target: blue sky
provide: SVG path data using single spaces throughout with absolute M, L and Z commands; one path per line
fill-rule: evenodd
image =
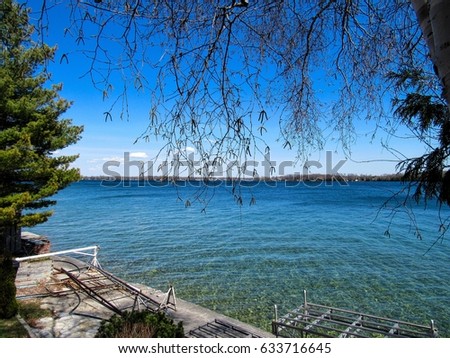
M 105 121 L 105 112 L 109 110 L 111 103 L 103 99 L 102 93 L 94 88 L 88 76 L 82 77 L 87 71 L 87 61 L 83 55 L 74 53 L 72 48 L 73 42 L 62 37 L 64 22 L 64 17 L 51 32 L 46 42 L 50 45 L 58 45 L 55 63 L 50 64 L 49 70 L 52 74 L 52 83 L 63 83 L 62 97 L 75 102 L 65 117 L 73 119 L 74 124 L 85 126 L 83 138 L 75 145 L 60 152 L 63 154 L 79 154 L 79 158 L 73 165 L 79 168 L 84 176 L 105 174 L 103 167 L 109 161 L 123 162 L 125 153 L 129 153 L 130 160 L 141 160 L 145 162 L 152 160 L 165 143 L 154 141 L 133 143 L 146 128 L 148 120 L 149 102 L 149 93 L 133 93 L 129 98 L 129 119 L 120 119 L 117 111 L 111 121 Z M 390 146 L 403 155 L 411 157 L 423 154 L 423 145 L 414 140 L 396 139 L 379 130 L 373 139 L 372 135 L 375 128 L 375 123 L 355 120 L 356 142 L 351 146 L 351 156 L 333 139 L 334 135 L 324 128 L 324 132 L 329 139 L 321 152 L 312 152 L 308 159 L 323 164 L 322 169 L 316 164 L 313 172 L 324 173 L 326 152 L 332 151 L 332 167 L 342 160 L 347 160 L 338 171 L 343 174 L 383 174 L 394 173 L 399 157 L 383 147 L 382 142 L 388 141 Z M 271 160 L 277 163 L 276 167 L 283 161 L 296 161 L 296 150 L 284 150 L 282 142 L 278 142 L 279 134 L 278 119 L 271 117 L 267 125 L 268 133 L 263 137 L 271 149 Z M 301 160 L 289 172 L 301 172 L 305 161 Z M 72 52 L 68 62 L 59 60 L 65 52 Z M 257 161 L 263 161 L 263 156 L 253 158 Z M 137 169 L 133 169 L 132 175 L 137 175 Z M 29 4 L 37 2 L 29 0 Z
M 65 117 L 72 119 L 75 124 L 84 126 L 84 132 L 81 140 L 76 144 L 66 149 L 61 153 L 68 154 L 79 154 L 79 158 L 73 165 L 81 169 L 82 175 L 104 175 L 103 165 L 109 161 L 117 161 L 122 162 L 127 152 L 131 160 L 141 160 L 145 162 L 152 160 L 165 143 L 161 141 L 134 142 L 146 128 L 148 119 L 148 104 L 144 93 L 133 98 L 129 119 L 120 119 L 118 112 L 111 121 L 105 121 L 104 112 L 109 109 L 109 104 L 103 100 L 102 94 L 93 88 L 89 80 L 80 78 L 75 68 L 70 68 L 66 65 L 58 65 L 59 71 L 53 70 L 53 82 L 64 82 L 62 96 L 74 102 Z M 324 167 L 315 166 L 314 172 L 324 173 L 326 152 L 331 150 L 333 167 L 341 160 L 346 160 L 345 164 L 338 171 L 343 174 L 381 174 L 394 173 L 399 156 L 395 155 L 382 146 L 382 142 L 389 140 L 390 146 L 406 156 L 421 155 L 424 146 L 414 140 L 388 139 L 388 134 L 380 132 L 375 138 L 371 138 L 374 128 L 374 123 L 357 123 L 356 128 L 357 137 L 356 142 L 351 148 L 352 153 L 349 157 L 336 141 L 330 140 L 324 145 L 324 150 L 311 153 L 308 160 L 320 162 Z M 296 150 L 283 149 L 282 141 L 278 141 L 279 131 L 277 120 L 271 119 L 268 124 L 268 133 L 263 137 L 271 149 L 271 160 L 278 164 L 284 161 L 296 161 Z M 290 170 L 294 172 L 301 172 L 304 162 L 300 161 Z M 260 156 L 254 159 L 261 162 L 264 158 Z M 132 175 L 136 175 L 137 171 L 133 171 Z

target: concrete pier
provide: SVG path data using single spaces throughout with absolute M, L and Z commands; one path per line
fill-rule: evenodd
M 50 313 L 48 317 L 36 320 L 31 328 L 31 335 L 37 337 L 94 337 L 102 319 L 106 319 L 113 315 L 115 307 L 121 310 L 130 309 L 140 304 L 154 303 L 160 303 L 167 299 L 166 293 L 144 285 L 124 283 L 130 286 L 132 290 L 124 290 L 119 278 L 115 281 L 109 277 L 102 275 L 102 270 L 98 271 L 85 263 L 68 257 L 52 257 L 35 261 L 21 262 L 16 277 L 17 296 L 19 300 L 34 301 L 39 304 L 41 308 L 48 309 Z M 275 337 L 270 333 L 234 319 L 176 297 L 176 310 L 169 304 L 166 313 L 176 322 L 182 321 L 186 337 L 259 337 Z M 77 283 L 77 279 L 85 283 L 87 287 L 81 288 Z M 68 272 L 75 278 L 72 280 L 64 271 Z M 169 303 L 175 303 L 172 296 Z

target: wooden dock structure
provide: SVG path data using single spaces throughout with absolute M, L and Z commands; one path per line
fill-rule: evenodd
M 321 305 L 307 302 L 306 291 L 304 291 L 304 303 L 299 307 L 278 318 L 278 313 L 275 305 L 275 319 L 272 323 L 272 332 L 276 337 L 293 338 L 321 337 L 336 338 L 423 338 L 438 337 L 438 331 L 432 319 L 429 326 L 416 324 L 354 311 Z

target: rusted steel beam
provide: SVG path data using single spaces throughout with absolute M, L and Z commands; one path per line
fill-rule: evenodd
M 72 274 L 63 268 L 61 268 L 61 271 L 65 273 L 70 279 L 74 281 L 77 286 L 81 289 L 90 297 L 105 307 L 109 309 L 115 313 L 119 315 L 123 315 L 123 311 L 118 308 L 103 297 L 90 287 L 76 277 Z

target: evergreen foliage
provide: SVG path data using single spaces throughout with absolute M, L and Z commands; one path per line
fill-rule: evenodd
M 445 99 L 443 89 L 433 89 L 430 85 L 430 76 L 417 66 L 410 66 L 397 73 L 391 73 L 389 77 L 394 83 L 397 88 L 403 91 L 404 95 L 393 100 L 395 114 L 401 122 L 409 127 L 420 141 L 428 145 L 428 152 L 419 157 L 406 159 L 398 165 L 398 169 L 404 173 L 403 179 L 413 190 L 413 198 L 418 202 L 422 199 L 426 200 L 437 199 L 439 203 L 450 205 L 450 176 L 448 160 L 450 156 L 450 111 Z
M 102 321 L 101 325 L 96 335 L 97 338 L 184 338 L 184 331 L 182 322 L 175 324 L 172 319 L 168 318 L 165 313 L 161 312 L 154 313 L 147 311 L 136 311 L 132 312 L 127 312 L 122 316 L 114 315 L 108 320 Z
M 8 319 L 14 317 L 18 312 L 19 307 L 16 298 L 15 275 L 15 270 L 13 266 L 11 257 L 7 255 L 3 256 L 0 255 L 0 319 Z
M 70 119 L 60 119 L 70 106 L 70 102 L 60 97 L 59 92 L 62 88 L 62 84 L 50 86 L 46 85 L 51 76 L 44 70 L 46 62 L 52 60 L 55 54 L 56 48 L 45 45 L 38 45 L 32 41 L 33 28 L 29 23 L 27 10 L 10 0 L 0 1 L 0 30 L 2 46 L 0 50 L 0 232 L 2 236 L 0 244 L 5 241 L 4 232 L 16 227 L 31 226 L 44 222 L 51 215 L 51 211 L 42 209 L 54 205 L 55 201 L 46 199 L 79 178 L 79 170 L 68 167 L 78 156 L 55 156 L 56 152 L 78 141 L 83 128 L 72 124 Z

